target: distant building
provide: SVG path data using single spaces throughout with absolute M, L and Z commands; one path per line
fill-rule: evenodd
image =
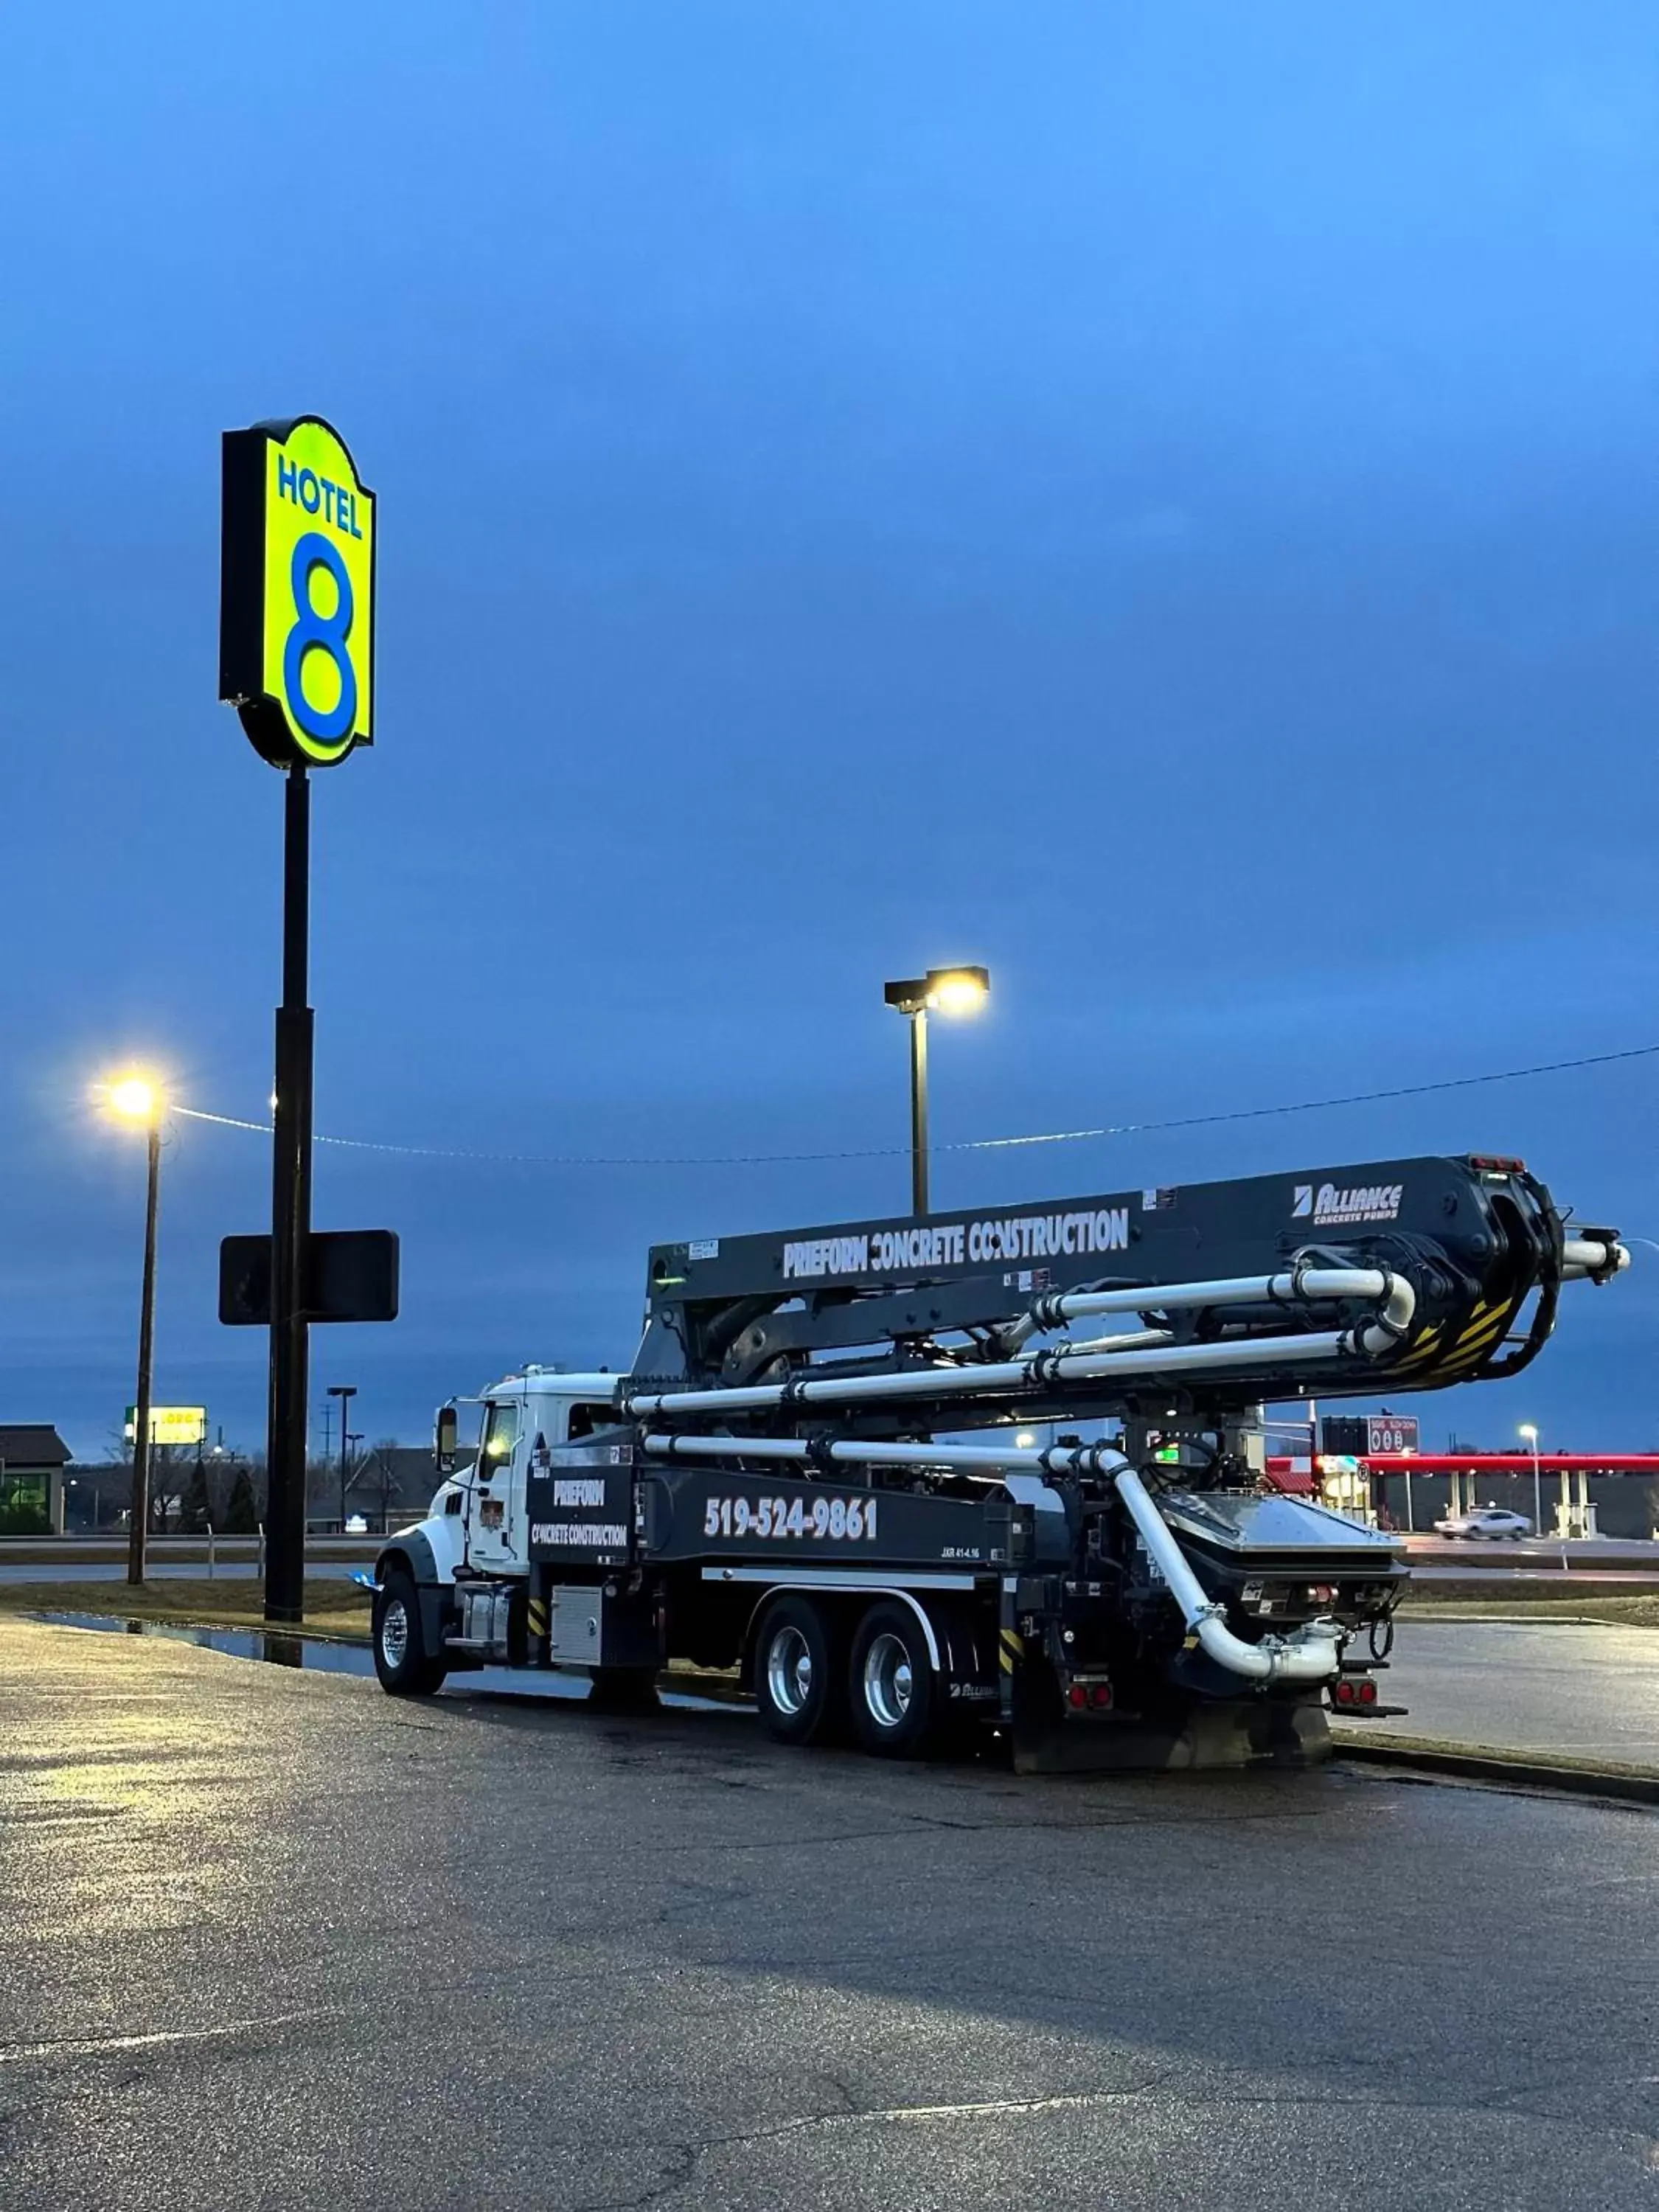
M 0 1536 L 62 1534 L 64 1523 L 64 1470 L 71 1454 L 52 1424 L 0 1424 Z

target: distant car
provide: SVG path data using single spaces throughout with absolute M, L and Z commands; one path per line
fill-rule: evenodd
M 1449 1540 L 1518 1540 L 1532 1534 L 1532 1522 L 1527 1517 L 1504 1510 L 1490 1507 L 1442 1519 L 1433 1523 L 1435 1533 Z

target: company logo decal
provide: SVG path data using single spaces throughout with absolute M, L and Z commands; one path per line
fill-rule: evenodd
M 942 1267 L 1127 1250 L 1129 1243 L 1129 1208 L 1121 1206 L 1083 1212 L 962 1221 L 890 1231 L 850 1234 L 787 1242 L 784 1246 L 782 1272 L 786 1280 L 810 1279 L 831 1275 L 881 1274 Z
M 1396 1221 L 1404 1194 L 1402 1184 L 1352 1187 L 1340 1187 L 1328 1182 L 1316 1188 L 1311 1185 L 1294 1185 L 1291 1218 L 1310 1218 L 1316 1226 L 1343 1226 Z

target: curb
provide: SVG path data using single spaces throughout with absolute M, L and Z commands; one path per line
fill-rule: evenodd
M 1608 1798 L 1635 1804 L 1659 1806 L 1659 1771 L 1530 1758 L 1522 1753 L 1486 1752 L 1434 1742 L 1404 1740 L 1364 1743 L 1338 1737 L 1334 1743 L 1334 1759 L 1484 1784 L 1495 1788 L 1545 1790 L 1559 1794 Z

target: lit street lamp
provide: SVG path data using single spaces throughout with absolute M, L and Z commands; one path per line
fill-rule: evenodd
M 988 972 L 982 965 L 930 969 L 924 977 L 886 982 L 884 1001 L 908 1018 L 910 1023 L 912 1212 L 920 1217 L 929 1211 L 928 1170 L 928 1127 L 927 1017 L 930 1010 L 954 1018 L 978 1012 L 990 991 Z
M 1541 1481 L 1538 1442 L 1539 1431 L 1535 1424 L 1520 1424 L 1518 1433 L 1530 1446 L 1534 1480 L 1534 1538 L 1541 1538 Z
M 155 1297 L 161 1114 L 165 1100 L 157 1083 L 134 1073 L 110 1083 L 104 1096 L 110 1111 L 121 1122 L 146 1131 L 148 1176 L 139 1350 L 134 1421 L 134 1450 L 127 1578 L 129 1584 L 141 1585 L 145 1580 L 149 1490 L 149 1472 Z

